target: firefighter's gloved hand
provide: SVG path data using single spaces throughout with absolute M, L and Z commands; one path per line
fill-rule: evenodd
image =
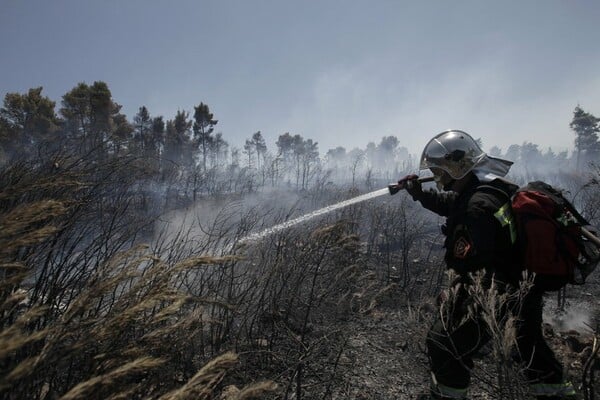
M 398 186 L 402 189 L 408 189 L 408 186 L 412 185 L 418 178 L 418 175 L 414 174 L 410 174 L 405 176 L 398 181 Z
M 402 178 L 398 182 L 398 186 L 406 190 L 415 200 L 420 197 L 420 194 L 422 194 L 422 188 L 421 184 L 418 180 L 418 175 L 414 174 L 410 174 Z

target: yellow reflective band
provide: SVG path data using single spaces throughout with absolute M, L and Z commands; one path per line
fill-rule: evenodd
M 530 386 L 531 394 L 537 396 L 574 396 L 576 393 L 572 384 L 569 381 L 557 384 L 552 384 L 542 383 L 534 384 Z
M 494 217 L 500 221 L 502 227 L 509 226 L 510 237 L 512 243 L 516 243 L 516 228 L 513 216 L 511 210 L 511 204 L 507 201 L 500 209 L 494 213 Z

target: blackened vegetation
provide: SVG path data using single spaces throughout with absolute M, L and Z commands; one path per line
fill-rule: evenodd
M 105 83 L 97 82 L 92 85 L 81 84 L 63 97 L 59 116 L 54 113 L 54 104 L 36 88 L 24 95 L 8 94 L 0 114 L 0 129 L 3 154 L 0 191 L 0 397 L 9 399 L 146 398 L 174 399 L 193 398 L 344 398 L 356 396 L 355 371 L 361 370 L 360 321 L 391 310 L 403 316 L 400 325 L 409 333 L 394 347 L 408 363 L 396 373 L 414 373 L 409 361 L 425 365 L 418 343 L 434 310 L 432 300 L 445 283 L 441 252 L 440 219 L 424 212 L 404 194 L 362 202 L 250 243 L 243 240 L 249 234 L 386 184 L 416 166 L 392 136 L 364 150 L 336 148 L 322 161 L 315 141 L 286 133 L 279 137 L 277 154 L 270 153 L 259 131 L 245 143 L 243 155 L 213 131 L 218 122 L 202 102 L 190 120 L 187 112 L 180 110 L 172 121 L 150 116 L 144 106 L 130 123 L 113 100 Z M 591 222 L 598 224 L 598 169 L 588 164 L 588 170 L 554 175 Z M 595 353 L 590 349 L 583 370 L 589 383 L 598 369 Z M 379 360 L 371 360 L 378 377 L 390 372 L 379 368 Z M 580 164 L 588 153 L 582 150 L 578 154 Z M 387 344 L 369 342 L 376 349 Z M 410 375 L 406 382 L 419 381 Z
M 365 241 L 364 234 L 373 230 L 365 224 L 381 224 L 391 205 L 379 204 L 384 215 L 371 203 L 353 207 L 317 223 L 299 226 L 256 243 L 236 243 L 266 218 L 253 209 L 233 226 L 223 214 L 198 238 L 181 225 L 178 231 L 164 236 L 145 194 L 131 189 L 147 178 L 147 168 L 138 158 L 118 157 L 104 163 L 57 155 L 50 165 L 25 162 L 7 165 L 2 173 L 1 213 L 2 271 L 1 393 L 7 398 L 70 398 L 123 396 L 160 397 L 190 381 L 206 362 L 230 350 L 238 354 L 241 360 L 231 366 L 228 381 L 238 384 L 271 380 L 280 383 L 277 395 L 302 397 L 314 392 L 331 397 L 340 375 L 338 368 L 347 335 L 341 322 L 358 312 L 367 312 L 391 294 L 382 292 L 382 284 L 400 281 L 406 289 L 415 280 L 389 264 L 382 270 L 376 265 L 383 256 L 382 243 L 392 243 L 397 232 L 385 230 Z M 310 194 L 322 204 L 344 197 L 344 193 Z M 231 246 L 228 253 L 217 254 L 222 245 Z M 189 396 L 198 393 L 190 388 Z

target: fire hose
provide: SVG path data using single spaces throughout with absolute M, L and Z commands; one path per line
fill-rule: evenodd
M 590 241 L 600 248 L 600 239 L 591 232 L 585 228 L 583 227 L 581 227 L 581 232 L 583 236 L 584 236 Z

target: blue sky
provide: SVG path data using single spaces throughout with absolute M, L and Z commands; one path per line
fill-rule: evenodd
M 60 97 L 80 82 L 105 81 L 130 120 L 143 104 L 154 115 L 172 119 L 178 109 L 190 111 L 201 102 L 208 104 L 218 121 L 217 129 L 231 145 L 239 147 L 259 129 L 272 149 L 278 136 L 288 131 L 318 141 L 321 154 L 336 146 L 364 148 L 369 141 L 377 142 L 385 135 L 396 135 L 411 152 L 419 153 L 430 137 L 447 128 L 462 129 L 483 140 L 484 149 L 528 141 L 557 150 L 572 148 L 574 135 L 568 128 L 576 104 L 600 117 L 600 1 L 486 1 L 230 0 L 211 1 L 121 0 L 0 0 L 0 31 L 2 55 L 0 59 L 0 96 L 43 85 L 44 94 L 60 104 Z

